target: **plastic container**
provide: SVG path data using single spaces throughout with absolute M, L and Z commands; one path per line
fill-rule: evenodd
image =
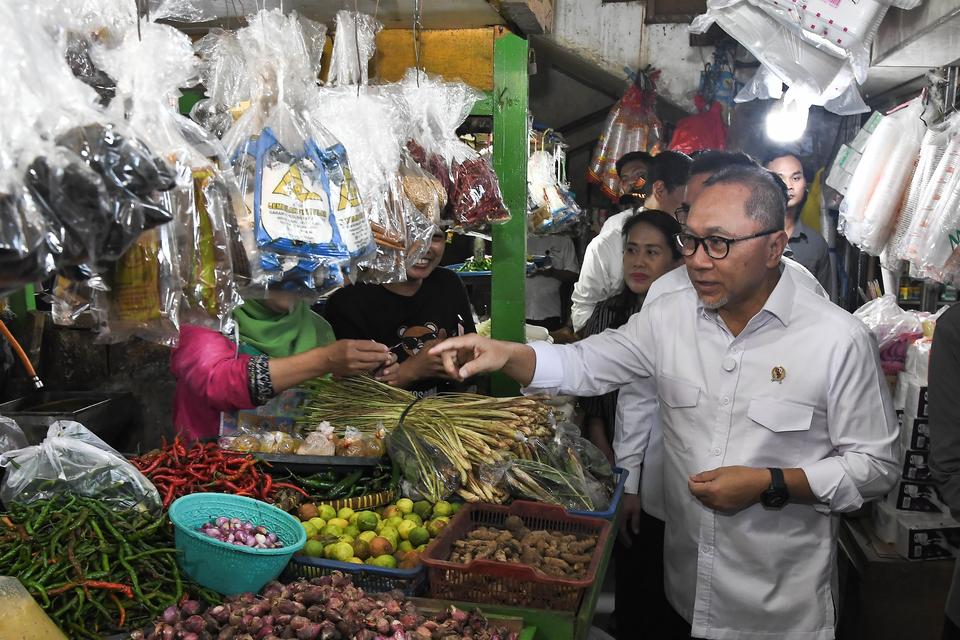
M 482 504 L 468 504 L 460 510 L 443 531 L 427 548 L 420 558 L 427 570 L 430 597 L 438 599 L 504 605 L 551 610 L 576 611 L 585 592 L 596 579 L 604 548 L 611 530 L 611 523 L 601 518 L 571 515 L 559 506 L 525 501 L 516 501 L 509 506 Z M 464 564 L 449 561 L 453 543 L 462 538 L 471 530 L 480 526 L 503 527 L 504 520 L 511 515 L 519 516 L 528 528 L 565 534 L 596 535 L 598 539 L 585 575 L 580 579 L 566 579 L 549 575 L 527 565 L 487 560 L 477 560 Z
M 47 615 L 17 578 L 0 575 L 0 638 L 7 640 L 67 640 L 67 638 Z
M 627 470 L 614 466 L 613 471 L 617 478 L 615 489 L 610 501 L 606 510 L 600 511 L 568 511 L 572 515 L 593 517 L 611 520 L 615 517 L 617 510 L 625 489 L 625 482 L 629 473 Z
M 180 551 L 179 562 L 185 574 L 201 585 L 227 595 L 249 592 L 258 592 L 265 584 L 279 576 L 292 558 L 306 543 L 306 532 L 296 518 L 269 504 L 251 498 L 220 493 L 199 493 L 180 497 L 169 507 L 169 515 L 175 529 L 175 546 Z M 259 549 L 239 546 L 213 539 L 198 532 L 199 526 L 221 516 L 249 521 L 276 534 L 285 546 L 274 549 Z
M 354 584 L 369 593 L 379 593 L 398 589 L 408 596 L 422 596 L 426 590 L 426 572 L 423 565 L 413 569 L 395 569 L 295 555 L 288 566 L 284 576 L 292 578 L 312 578 L 330 574 L 334 571 L 339 571 L 350 576 Z

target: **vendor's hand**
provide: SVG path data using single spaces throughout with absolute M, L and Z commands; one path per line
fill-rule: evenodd
M 688 486 L 691 494 L 705 506 L 716 511 L 732 513 L 739 511 L 759 502 L 762 494 L 771 484 L 771 475 L 768 469 L 742 466 L 730 466 L 707 471 L 690 476 L 688 480 Z
M 379 381 L 393 386 L 397 386 L 397 380 L 400 369 L 400 365 L 397 361 L 397 356 L 391 352 L 390 358 L 386 364 L 373 372 L 373 377 Z
M 474 334 L 470 334 L 445 340 L 429 349 L 429 354 L 441 357 L 446 374 L 453 380 L 462 381 L 479 374 L 498 371 L 504 367 L 510 358 L 513 343 L 498 341 Z
M 641 501 L 639 494 L 634 494 L 624 493 L 622 497 L 622 517 L 620 529 L 620 540 L 628 549 L 634 543 L 639 532 L 640 525 Z
M 435 378 L 449 379 L 450 377 L 444 367 L 443 355 L 431 354 L 431 347 L 442 342 L 442 340 L 437 339 L 425 342 L 418 352 L 398 365 L 397 374 L 389 384 L 405 388 L 419 380 Z
M 396 358 L 389 350 L 387 346 L 371 340 L 338 340 L 333 343 L 319 349 L 324 357 L 327 371 L 335 377 L 348 377 L 370 373 L 382 367 L 389 366 L 391 362 L 395 362 Z

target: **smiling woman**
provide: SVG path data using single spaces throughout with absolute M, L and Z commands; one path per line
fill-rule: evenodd
M 341 289 L 330 298 L 323 312 L 338 338 L 367 339 L 386 344 L 397 357 L 400 365 L 385 382 L 420 393 L 453 390 L 457 387 L 444 372 L 441 357 L 428 355 L 429 347 L 445 338 L 476 332 L 468 297 L 459 277 L 451 271 L 437 268 L 444 252 L 446 237 L 443 232 L 435 232 L 427 251 L 418 261 L 407 268 L 405 281 L 381 285 L 357 284 Z

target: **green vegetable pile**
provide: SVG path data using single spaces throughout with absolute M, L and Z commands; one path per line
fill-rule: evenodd
M 460 272 L 475 272 L 492 271 L 492 256 L 485 256 L 479 260 L 472 256 L 471 256 L 456 270 Z
M 17 577 L 57 625 L 71 637 L 99 639 L 106 632 L 144 626 L 170 606 L 177 605 L 186 589 L 178 565 L 166 515 L 159 518 L 144 513 L 110 511 L 98 500 L 68 495 L 23 505 L 12 504 L 9 512 L 0 516 L 0 573 Z M 210 602 L 218 601 L 217 595 L 192 585 L 191 589 Z

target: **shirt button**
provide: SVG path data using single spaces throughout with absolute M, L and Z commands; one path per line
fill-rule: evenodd
M 700 550 L 701 554 L 709 556 L 712 552 L 712 547 L 708 545 L 700 545 Z
M 724 406 L 728 405 L 730 401 L 728 397 L 723 397 L 721 400 L 721 404 Z
M 721 455 L 722 452 L 720 448 L 715 448 L 711 451 L 712 455 L 717 456 Z
M 731 357 L 728 357 L 723 360 L 722 364 L 722 368 L 727 372 L 731 372 L 735 370 L 737 364 L 735 359 Z

